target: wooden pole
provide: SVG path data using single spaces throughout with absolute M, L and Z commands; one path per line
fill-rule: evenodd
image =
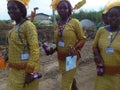
M 52 10 L 53 18 L 53 25 L 56 21 L 55 12 L 56 11 Z M 53 1 L 54 0 L 52 0 L 52 1 Z

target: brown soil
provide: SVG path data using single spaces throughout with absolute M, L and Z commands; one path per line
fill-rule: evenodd
M 93 61 L 93 56 L 91 48 L 91 41 L 87 41 L 85 45 L 81 51 L 81 63 L 80 63 L 77 71 L 75 77 L 77 81 L 77 85 L 79 89 L 80 90 L 93 90 L 94 85 L 95 71 L 95 65 Z M 43 77 L 41 79 L 39 86 L 39 90 L 60 90 L 60 80 L 61 76 L 58 69 L 58 64 L 57 60 L 56 53 L 50 56 L 46 56 L 43 50 L 41 53 L 40 62 L 41 60 L 41 71 L 43 75 Z M 5 90 L 6 84 L 8 73 L 9 70 L 7 69 L 5 70 L 0 70 L 0 90 Z

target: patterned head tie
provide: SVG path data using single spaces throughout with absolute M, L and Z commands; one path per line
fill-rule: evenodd
M 107 3 L 103 12 L 103 14 L 105 14 L 112 8 L 118 6 L 120 6 L 120 0 L 115 0 L 111 1 Z
M 69 0 L 53 0 L 50 6 L 51 6 L 53 10 L 57 10 L 57 5 L 58 5 L 60 1 L 68 1 L 69 3 Z M 74 6 L 75 7 L 72 9 L 76 10 L 74 9 L 78 9 L 83 6 L 86 2 L 86 0 L 83 0 L 79 2 Z
M 25 6 L 27 6 L 30 1 L 31 0 L 6 0 L 9 1 L 17 1 L 21 3 Z

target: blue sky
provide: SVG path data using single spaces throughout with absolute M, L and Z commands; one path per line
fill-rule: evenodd
M 52 0 L 30 0 L 30 1 L 27 11 L 28 9 L 28 15 L 30 15 L 31 9 L 32 11 L 34 7 L 39 7 L 39 10 L 37 10 L 37 13 L 44 13 L 50 15 L 52 15 L 52 9 L 50 8 L 50 4 Z M 78 10 L 76 12 L 80 10 L 81 9 L 89 11 L 92 10 L 97 10 L 97 11 L 103 8 L 104 8 L 105 4 L 110 0 L 86 0 L 87 3 L 81 8 Z M 6 8 L 7 2 L 7 0 L 0 0 L 0 10 L 1 8 L 0 13 L 0 20 L 6 20 L 10 19 L 10 18 L 7 12 L 7 6 Z M 73 7 L 78 1 L 82 1 L 80 0 L 69 0 L 71 3 Z

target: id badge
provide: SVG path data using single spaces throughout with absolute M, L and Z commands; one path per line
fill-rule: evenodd
M 64 41 L 59 41 L 58 44 L 58 46 L 63 47 L 64 47 L 65 44 Z
M 108 47 L 106 49 L 106 54 L 113 54 L 114 52 L 114 48 Z
M 24 60 L 29 59 L 29 55 L 30 57 L 29 53 L 22 53 L 21 55 L 21 59 Z
M 66 71 L 69 71 L 75 68 L 76 68 L 77 56 L 69 56 L 67 57 L 66 58 Z

